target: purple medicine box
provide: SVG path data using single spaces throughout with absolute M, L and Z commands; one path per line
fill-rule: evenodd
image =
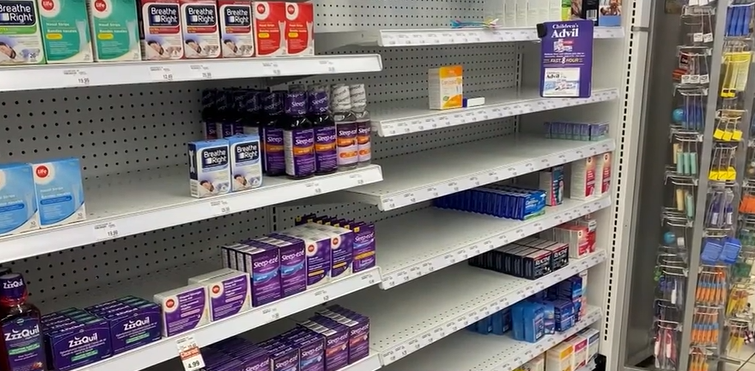
M 351 229 L 354 233 L 353 254 L 353 273 L 358 273 L 376 266 L 375 232 L 375 224 L 361 223 L 350 223 Z
M 201 284 L 194 284 L 154 295 L 154 301 L 162 308 L 162 330 L 163 336 L 168 337 L 192 330 L 205 324 L 209 323 L 208 304 L 206 286 Z
M 161 339 L 161 313 L 160 308 L 157 304 L 151 303 L 146 303 L 136 307 L 118 312 L 102 313 L 99 315 L 109 323 L 112 348 L 114 354 L 119 354 L 134 349 Z
M 306 255 L 306 265 L 307 287 L 312 288 L 328 283 L 330 281 L 331 259 L 331 241 L 329 236 L 321 232 L 302 227 L 297 227 L 279 233 L 289 236 L 295 237 L 303 241 Z
M 305 243 L 302 239 L 283 234 L 275 233 L 267 237 L 283 242 L 281 243 L 270 242 L 279 247 L 280 255 L 280 270 L 282 293 L 282 297 L 288 297 L 307 290 L 307 271 L 305 247 Z
M 110 329 L 107 321 L 100 319 L 85 323 L 81 323 L 45 333 L 44 337 L 48 354 L 48 367 L 55 370 L 66 371 L 82 367 L 109 357 L 113 354 L 110 338 Z
M 281 298 L 281 283 L 279 271 L 280 267 L 280 255 L 277 247 L 261 241 L 255 240 L 249 240 L 244 242 L 257 249 L 244 252 L 247 270 L 251 274 L 252 292 L 252 307 L 258 307 L 273 302 Z

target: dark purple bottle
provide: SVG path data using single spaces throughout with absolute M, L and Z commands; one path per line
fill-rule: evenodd
M 0 371 L 41 371 L 46 369 L 45 351 L 40 320 L 41 315 L 39 309 L 26 301 L 28 296 L 27 290 L 23 277 L 16 273 L 10 273 L 0 276 L 0 312 L 3 336 L 0 366 Z
M 316 170 L 315 159 L 315 141 L 314 130 L 311 123 L 307 117 L 307 96 L 305 92 L 301 91 L 287 93 L 284 105 L 285 109 L 285 117 L 282 121 L 285 153 L 285 164 L 286 174 L 290 177 L 296 179 L 306 178 L 314 175 Z
M 309 94 L 309 118 L 313 125 L 315 138 L 315 150 L 316 172 L 319 175 L 333 173 L 338 170 L 337 157 L 336 138 L 337 138 L 335 122 L 329 110 L 329 104 L 328 95 L 325 87 L 319 86 L 315 86 L 310 89 Z
M 283 105 L 281 92 L 267 92 L 262 95 L 262 101 L 264 116 L 260 123 L 260 135 L 263 146 L 263 170 L 267 175 L 274 176 L 286 175 L 286 166 L 283 135 L 283 131 L 281 125 L 283 117 Z

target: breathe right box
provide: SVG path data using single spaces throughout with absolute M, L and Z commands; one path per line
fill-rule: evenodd
M 34 0 L 0 0 L 0 46 L 0 65 L 43 64 L 45 60 L 39 22 L 39 14 Z
M 138 61 L 142 59 L 140 49 L 136 0 L 86 0 L 93 42 L 94 60 L 99 62 L 122 61 Z
M 34 182 L 41 229 L 86 220 L 86 214 L 81 170 L 79 160 L 75 158 L 65 158 L 41 163 L 31 164 Z

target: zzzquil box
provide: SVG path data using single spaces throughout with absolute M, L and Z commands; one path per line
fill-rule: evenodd
M 93 41 L 94 60 L 99 62 L 122 61 L 136 61 L 141 60 L 141 53 L 140 49 L 136 0 L 86 0 Z
M 0 0 L 0 65 L 41 64 L 45 62 L 41 33 L 40 34 L 39 14 L 34 0 Z
M 0 236 L 39 229 L 39 216 L 37 212 L 37 208 L 36 195 L 34 191 L 34 179 L 31 166 L 27 164 L 6 164 L 0 166 Z
M 40 223 L 41 228 L 56 226 L 86 220 L 86 215 L 84 194 L 80 164 L 78 158 L 64 158 L 41 163 L 31 164 L 34 180 Z
M 190 190 L 193 197 L 201 198 L 221 194 L 225 194 L 231 192 L 231 180 L 229 142 L 224 139 L 218 139 L 212 140 L 189 142 L 188 149 L 190 172 Z
M 93 58 L 88 18 L 85 0 L 37 0 L 40 17 L 40 23 L 45 54 L 48 64 L 61 63 L 73 63 L 92 62 Z

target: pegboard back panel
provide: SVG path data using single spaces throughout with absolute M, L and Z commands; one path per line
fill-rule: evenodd
M 148 274 L 153 274 L 162 270 L 204 262 L 220 266 L 218 246 L 234 242 L 244 238 L 258 236 L 269 232 L 269 209 L 258 209 L 229 215 L 209 220 L 187 224 L 118 239 L 10 262 L 3 265 L 24 275 L 34 302 L 40 304 L 73 294 L 101 289 L 106 286 L 133 279 Z
M 369 103 L 388 102 L 427 97 L 428 69 L 441 66 L 462 65 L 464 76 L 464 92 L 471 94 L 500 89 L 517 87 L 518 49 L 517 44 L 499 43 L 493 44 L 451 45 L 447 46 L 414 48 L 367 48 L 351 46 L 328 52 L 325 54 L 382 54 L 383 71 L 371 73 L 330 77 L 322 76 L 300 80 L 295 83 L 310 84 L 357 83 L 366 83 Z
M 316 32 L 337 32 L 380 29 L 385 28 L 399 28 L 448 27 L 451 19 L 466 20 L 482 20 L 486 10 L 485 0 L 383 0 L 379 1 L 363 0 L 315 0 L 315 8 Z

